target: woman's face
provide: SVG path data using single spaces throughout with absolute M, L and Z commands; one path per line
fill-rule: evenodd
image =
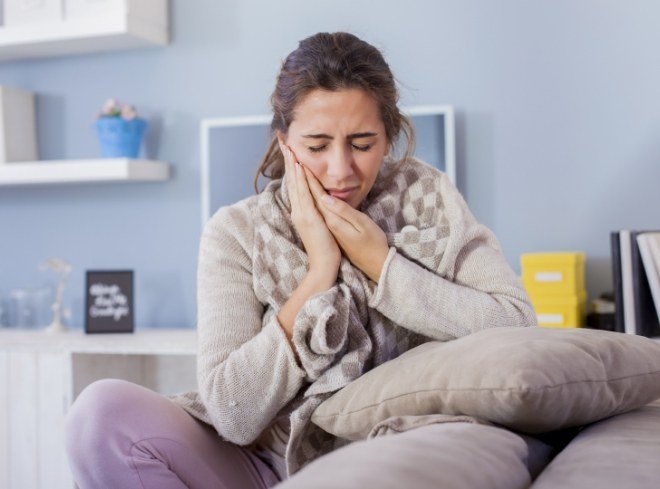
M 298 161 L 311 170 L 329 194 L 347 202 L 355 209 L 372 188 L 384 156 L 388 153 L 389 147 L 377 102 L 362 89 L 350 89 L 331 91 L 316 89 L 305 96 L 295 107 L 293 120 L 290 125 L 285 142 L 293 151 Z

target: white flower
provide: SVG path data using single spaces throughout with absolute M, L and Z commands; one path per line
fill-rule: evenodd
M 106 101 L 104 105 L 103 104 L 102 113 L 105 115 L 117 115 L 117 114 L 119 110 L 118 105 L 119 105 L 118 101 L 112 98 L 111 98 Z
M 101 111 L 97 113 L 97 118 L 108 117 L 117 117 L 129 121 L 137 118 L 138 114 L 134 106 L 128 104 L 122 103 L 118 100 L 114 98 L 108 98 L 104 104 Z
M 127 120 L 131 120 L 137 117 L 137 113 L 134 107 L 130 105 L 126 104 L 121 107 L 121 112 L 120 114 L 123 119 Z

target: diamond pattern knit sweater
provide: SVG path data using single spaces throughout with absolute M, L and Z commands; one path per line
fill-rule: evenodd
M 385 230 L 390 248 L 377 285 L 343 257 L 337 284 L 327 291 L 311 297 L 296 316 L 292 339 L 302 364 L 298 364 L 276 314 L 305 275 L 307 263 L 304 248 L 290 222 L 290 209 L 286 187 L 281 180 L 271 181 L 262 193 L 218 210 L 204 227 L 200 244 L 197 276 L 198 324 L 197 391 L 168 396 L 195 417 L 213 426 L 222 439 L 251 448 L 268 460 L 281 478 L 286 478 L 316 458 L 349 442 L 328 434 L 309 421 L 315 408 L 333 393 L 368 370 L 428 340 L 447 341 L 488 327 L 536 325 L 536 317 L 522 284 L 504 258 L 495 235 L 475 219 L 461 195 L 445 174 L 414 158 L 395 168 L 393 160 L 385 159 L 376 183 L 360 208 Z

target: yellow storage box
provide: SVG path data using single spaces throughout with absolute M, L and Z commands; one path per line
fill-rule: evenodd
M 560 296 L 545 296 L 529 295 L 537 316 L 537 320 L 540 326 L 551 327 L 583 327 L 586 323 L 586 308 L 587 292 L 584 290 L 576 295 Z
M 525 288 L 530 295 L 540 296 L 553 295 L 580 295 L 585 289 L 585 252 L 556 252 L 554 253 L 526 253 L 521 255 L 522 280 Z

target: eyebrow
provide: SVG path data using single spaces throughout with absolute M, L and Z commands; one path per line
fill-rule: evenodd
M 360 133 L 355 133 L 347 135 L 347 139 L 355 139 L 368 137 L 377 136 L 378 133 L 370 132 L 362 132 Z M 306 138 L 323 139 L 335 139 L 330 135 L 323 133 L 318 134 L 314 134 L 304 135 L 302 137 Z

